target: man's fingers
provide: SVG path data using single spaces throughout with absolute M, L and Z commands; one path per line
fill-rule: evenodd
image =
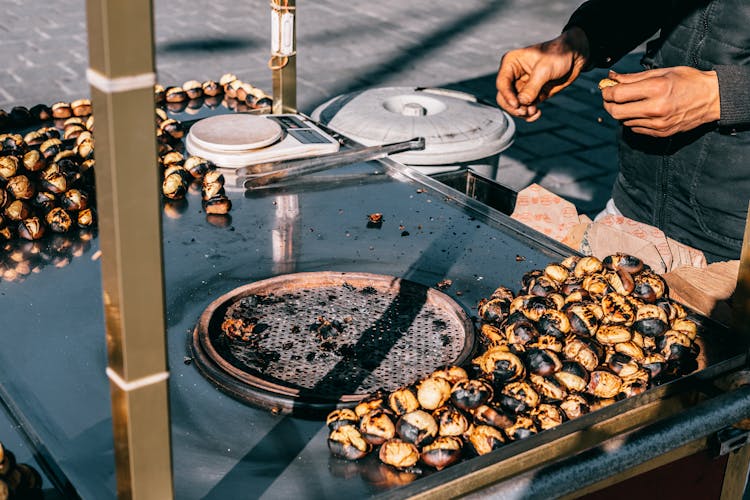
M 652 100 L 645 99 L 621 104 L 612 103 L 607 101 L 604 102 L 604 109 L 615 119 L 620 121 L 633 119 L 646 118 L 654 118 L 660 116 L 659 107 L 654 105 Z
M 550 69 L 548 65 L 538 64 L 531 73 L 528 80 L 518 95 L 518 99 L 520 103 L 528 105 L 536 101 L 542 88 L 550 79 Z
M 638 101 L 645 99 L 654 93 L 650 90 L 649 86 L 643 84 L 643 80 L 638 82 L 626 83 L 620 83 L 614 86 L 606 87 L 601 90 L 603 101 L 620 104 Z
M 669 68 L 660 68 L 658 69 L 650 70 L 633 73 L 620 73 L 610 70 L 607 77 L 618 82 L 619 83 L 634 83 L 649 78 L 660 76 L 669 71 Z
M 540 118 L 542 113 L 540 109 L 535 109 L 537 108 L 533 107 L 535 111 L 532 114 L 531 111 L 532 107 L 530 105 L 529 110 L 529 116 L 525 118 L 526 123 L 527 122 L 533 122 Z
M 517 79 L 515 72 L 512 67 L 512 64 L 503 62 L 498 72 L 496 83 L 496 87 L 498 91 L 498 96 L 502 95 L 505 103 L 511 108 L 516 108 L 519 106 L 519 102 L 516 93 L 515 87 Z

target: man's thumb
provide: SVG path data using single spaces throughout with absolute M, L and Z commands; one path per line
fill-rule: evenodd
M 550 79 L 550 69 L 546 66 L 541 67 L 537 66 L 531 74 L 528 80 L 518 95 L 519 102 L 525 105 L 529 105 L 536 101 L 542 88 Z

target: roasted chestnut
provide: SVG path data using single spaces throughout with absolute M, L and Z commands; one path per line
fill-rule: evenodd
M 653 337 L 661 335 L 669 328 L 668 318 L 666 312 L 661 308 L 654 304 L 645 304 L 637 308 L 635 320 L 633 324 L 633 329 L 643 335 Z
M 24 168 L 30 172 L 35 172 L 40 171 L 44 169 L 46 165 L 46 161 L 39 151 L 35 150 L 30 150 L 24 154 L 23 158 L 23 162 Z
M 52 111 L 50 107 L 44 104 L 37 104 L 29 109 L 30 114 L 35 121 L 43 122 L 52 119 Z
M 648 371 L 651 378 L 656 378 L 662 373 L 666 366 L 666 358 L 658 353 L 653 353 L 644 357 L 641 363 L 642 368 Z
M 620 391 L 622 384 L 622 379 L 618 376 L 611 372 L 603 370 L 596 370 L 590 373 L 590 379 L 586 390 L 591 394 L 599 398 L 614 398 Z
M 203 184 L 218 184 L 222 186 L 225 184 L 225 180 L 223 174 L 217 170 L 211 169 L 206 172 L 203 178 Z
M 569 419 L 573 419 L 583 415 L 590 411 L 590 407 L 588 402 L 585 398 L 578 394 L 570 394 L 560 403 L 560 407 Z
M 4 190 L 0 189 L 0 209 L 2 209 L 9 203 L 10 199 L 8 195 Z
M 614 352 L 608 359 L 607 366 L 616 374 L 621 377 L 626 377 L 633 374 L 639 370 L 640 366 L 633 358 L 626 354 L 618 352 Z
M 372 449 L 372 445 L 366 441 L 356 427 L 352 425 L 344 425 L 337 428 L 330 433 L 327 441 L 329 449 L 333 455 L 349 460 L 355 460 L 365 457 Z
M 61 140 L 56 138 L 49 139 L 40 145 L 39 150 L 44 157 L 48 159 L 53 158 L 62 150 L 62 144 Z
M 516 414 L 524 412 L 537 406 L 540 402 L 539 394 L 526 382 L 513 382 L 506 385 L 497 398 L 500 405 L 508 411 Z
M 541 430 L 545 430 L 553 428 L 565 422 L 567 418 L 564 412 L 557 405 L 542 403 L 530 412 L 530 416 L 534 419 Z
M 420 455 L 418 448 L 414 444 L 395 438 L 382 443 L 379 453 L 379 457 L 382 462 L 397 468 L 406 468 L 414 466 L 418 462 Z
M 34 197 L 36 190 L 34 185 L 28 177 L 24 175 L 16 175 L 8 180 L 6 188 L 9 193 L 16 199 L 28 200 Z
M 435 410 L 432 414 L 438 425 L 438 435 L 443 436 L 462 436 L 467 430 L 469 426 L 468 421 L 463 413 L 451 405 L 445 405 Z
M 681 331 L 673 330 L 669 330 L 662 336 L 657 338 L 657 347 L 659 351 L 668 361 L 675 360 L 679 360 L 692 354 L 692 342 L 688 335 L 687 335 Z
M 528 294 L 538 296 L 545 297 L 551 293 L 555 293 L 558 289 L 557 283 L 544 275 L 542 275 L 532 279 L 526 289 Z
M 567 340 L 563 352 L 566 359 L 576 361 L 582 365 L 588 371 L 592 371 L 597 367 L 604 356 L 604 352 L 601 346 L 595 341 L 586 337 L 576 337 Z
M 93 209 L 87 207 L 86 209 L 79 211 L 77 215 L 77 223 L 80 228 L 87 228 L 92 227 L 95 223 L 95 215 Z
M 561 369 L 562 364 L 559 358 L 555 352 L 542 349 L 533 348 L 526 351 L 524 355 L 526 362 L 530 372 L 544 377 L 549 376 Z
M 509 414 L 498 405 L 490 403 L 482 405 L 472 410 L 471 413 L 476 424 L 481 425 L 488 425 L 500 429 L 510 426 L 514 421 L 514 417 Z
M 507 344 L 507 339 L 504 332 L 499 327 L 492 325 L 488 323 L 483 323 L 481 327 L 480 331 L 484 339 L 486 339 L 489 343 L 494 344 Z
M 620 392 L 618 396 L 623 397 L 629 397 L 634 396 L 645 392 L 648 388 L 649 385 L 640 380 L 634 379 L 632 380 L 624 381 L 621 387 Z
M 202 88 L 204 95 L 211 97 L 217 96 L 223 94 L 223 88 L 216 82 L 212 80 L 208 80 L 202 83 Z
M 556 283 L 561 284 L 565 282 L 568 278 L 570 273 L 569 269 L 561 264 L 553 263 L 545 267 L 544 271 L 544 275 Z
M 610 324 L 615 324 L 627 326 L 631 326 L 635 320 L 636 316 L 636 308 L 630 300 L 625 295 L 614 292 L 605 295 L 601 300 L 601 304 L 604 315 L 603 322 Z
M 88 207 L 88 195 L 83 191 L 76 189 L 70 189 L 62 195 L 60 200 L 61 204 L 66 210 L 73 211 L 79 211 Z
M 175 86 L 171 86 L 166 88 L 165 93 L 165 99 L 167 103 L 181 103 L 189 99 L 186 93 L 181 87 Z
M 634 287 L 632 295 L 648 303 L 653 303 L 657 300 L 665 296 L 668 290 L 667 285 L 663 278 L 657 274 L 649 270 L 645 270 L 634 276 Z
M 389 395 L 388 400 L 389 407 L 399 416 L 419 409 L 419 402 L 413 389 L 409 387 L 403 387 L 394 391 Z
M 231 209 L 232 205 L 231 200 L 224 195 L 217 195 L 203 202 L 205 212 L 208 214 L 224 214 L 228 213 Z
M 199 179 L 203 177 L 213 166 L 211 163 L 203 158 L 196 156 L 190 156 L 184 163 L 184 167 L 194 178 Z
M 544 312 L 540 317 L 538 321 L 539 329 L 541 333 L 559 337 L 563 337 L 571 331 L 571 325 L 567 315 L 561 311 L 555 309 L 551 309 Z
M 629 273 L 623 269 L 618 269 L 615 271 L 608 272 L 606 276 L 608 282 L 615 292 L 625 295 L 631 294 L 635 286 L 633 278 L 630 273 Z
M 478 365 L 482 372 L 492 376 L 493 382 L 501 384 L 523 379 L 526 373 L 525 365 L 520 358 L 503 346 L 496 346 L 490 348 L 481 356 L 472 361 Z
M 500 286 L 494 290 L 490 297 L 492 299 L 504 299 L 510 303 L 515 297 L 514 293 L 509 288 Z
M 388 410 L 384 408 L 379 408 L 364 414 L 359 424 L 360 431 L 364 438 L 370 443 L 375 446 L 381 445 L 384 442 L 395 437 L 396 429 L 392 419 L 392 413 Z
M 581 364 L 575 361 L 566 360 L 563 363 L 562 369 L 554 374 L 555 378 L 565 386 L 569 391 L 580 392 L 585 389 L 589 381 L 589 374 Z
M 687 312 L 682 305 L 667 298 L 663 298 L 661 299 L 657 299 L 655 303 L 657 306 L 664 310 L 667 316 L 669 322 L 670 322 L 677 318 L 684 318 L 687 316 Z
M 422 449 L 421 458 L 425 464 L 440 470 L 456 462 L 461 458 L 463 445 L 463 441 L 457 437 L 447 436 L 440 436 L 432 443 L 427 445 Z
M 72 111 L 71 107 L 69 103 L 60 101 L 55 103 L 51 105 L 52 116 L 57 119 L 64 119 L 68 118 L 72 115 Z
M 57 207 L 59 208 L 54 208 L 46 215 L 45 219 L 48 225 L 53 232 L 62 233 L 69 231 L 72 225 L 72 220 L 69 214 L 64 209 Z
M 529 378 L 533 388 L 547 401 L 558 401 L 564 399 L 567 395 L 567 391 L 558 380 L 553 377 L 543 377 L 532 373 Z
M 14 200 L 8 204 L 5 208 L 4 213 L 7 218 L 12 221 L 20 221 L 29 217 L 32 212 L 30 207 L 28 203 L 24 200 Z
M 532 343 L 527 346 L 533 348 L 542 349 L 558 353 L 562 352 L 563 348 L 563 340 L 558 337 L 550 335 L 540 335 L 537 339 L 537 341 Z
M 354 411 L 347 408 L 337 409 L 331 412 L 327 415 L 326 422 L 327 425 L 330 430 L 334 430 L 344 425 L 348 425 L 357 426 L 359 422 L 359 419 Z
M 189 99 L 198 99 L 203 96 L 203 88 L 201 82 L 194 80 L 190 80 L 183 83 L 182 88 L 185 93 Z
M 595 274 L 600 272 L 603 268 L 602 262 L 598 258 L 591 256 L 585 256 L 578 260 L 573 271 L 574 276 L 579 278 L 590 275 Z
M 165 177 L 162 186 L 162 192 L 167 198 L 175 200 L 183 198 L 187 191 L 187 185 L 184 181 L 181 175 L 177 173 L 173 173 Z
M 184 131 L 181 124 L 177 121 L 173 119 L 167 119 L 159 125 L 160 130 L 165 134 L 174 139 L 181 139 L 184 135 Z
M 533 419 L 524 415 L 518 415 L 514 423 L 510 426 L 504 429 L 506 435 L 513 441 L 523 439 L 535 434 L 538 432 L 537 426 Z
M 159 104 L 164 102 L 165 100 L 166 94 L 165 90 L 163 86 L 159 84 L 155 84 L 154 87 L 154 100 L 156 104 Z
M 72 110 L 73 115 L 77 117 L 87 116 L 92 113 L 92 107 L 91 102 L 88 98 L 83 98 L 72 101 L 70 105 Z
M 478 425 L 471 428 L 468 435 L 468 439 L 474 451 L 479 455 L 483 455 L 491 452 L 501 447 L 505 442 L 505 438 L 500 430 L 490 426 L 484 425 Z
M 18 173 L 19 163 L 19 159 L 15 156 L 10 155 L 6 156 L 0 156 L 0 179 L 4 180 L 8 180 L 13 177 Z
M 602 325 L 597 331 L 596 338 L 601 344 L 612 345 L 623 342 L 627 342 L 631 340 L 632 334 L 630 330 L 625 326 L 613 324 L 608 324 L 606 325 Z
M 606 277 L 601 274 L 595 274 L 591 275 L 587 275 L 583 280 L 582 287 L 592 298 L 600 298 L 611 291 L 611 287 Z
M 443 378 L 447 380 L 452 386 L 458 382 L 462 380 L 468 380 L 468 374 L 462 367 L 454 365 L 450 365 L 435 371 L 430 374 L 430 377 L 439 378 Z
M 37 217 L 29 217 L 19 222 L 18 229 L 18 235 L 22 238 L 29 240 L 38 240 L 45 234 L 45 227 L 41 220 Z
M 379 391 L 374 394 L 364 399 L 355 406 L 354 410 L 356 415 L 361 419 L 366 414 L 377 409 L 387 408 L 387 404 L 384 392 Z
M 696 338 L 698 331 L 698 327 L 697 323 L 689 319 L 685 318 L 675 318 L 671 323 L 671 329 L 684 333 L 692 341 Z
M 462 410 L 467 411 L 474 409 L 492 399 L 493 395 L 493 389 L 488 383 L 477 379 L 459 381 L 454 386 L 451 395 L 451 400 L 455 406 Z
M 489 300 L 483 299 L 478 303 L 478 313 L 480 318 L 485 321 L 491 323 L 500 324 L 509 313 L 510 302 L 504 298 L 493 298 Z
M 535 342 L 539 336 L 539 332 L 531 321 L 521 320 L 523 321 L 516 321 L 507 325 L 505 329 L 505 337 L 508 343 L 517 346 L 522 349 L 528 344 Z
M 421 447 L 433 441 L 438 436 L 438 425 L 432 415 L 422 410 L 416 410 L 404 414 L 398 420 L 396 424 L 396 432 L 403 440 Z
M 444 405 L 450 398 L 452 385 L 446 379 L 437 377 L 428 377 L 418 384 L 417 389 L 417 398 L 421 407 L 427 410 L 434 410 L 439 407 Z
M 237 76 L 231 73 L 226 73 L 221 76 L 219 81 L 219 85 L 223 87 L 230 84 L 233 81 L 238 79 Z
M 611 270 L 615 270 L 622 269 L 631 274 L 636 274 L 640 272 L 644 269 L 644 264 L 642 260 L 632 255 L 621 253 L 617 253 L 605 257 L 602 262 L 605 267 Z
M 621 353 L 626 355 L 630 357 L 634 360 L 640 363 L 644 359 L 644 355 L 643 348 L 639 346 L 635 339 L 637 338 L 635 334 L 632 340 L 628 342 L 624 342 L 615 344 L 614 348 L 617 353 Z
M 517 311 L 520 312 L 530 320 L 533 321 L 538 321 L 541 316 L 549 310 L 555 308 L 555 304 L 543 297 L 532 295 L 520 295 L 511 302 L 509 310 L 510 314 L 512 314 Z

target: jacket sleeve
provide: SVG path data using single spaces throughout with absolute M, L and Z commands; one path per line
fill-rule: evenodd
M 589 0 L 581 5 L 572 15 L 564 29 L 566 30 L 574 26 L 581 28 L 586 34 L 589 44 L 589 59 L 587 68 L 600 67 L 609 67 L 640 44 L 648 39 L 661 28 L 667 17 L 671 4 L 671 0 Z
M 718 65 L 713 68 L 717 74 L 719 86 L 720 106 L 721 114 L 719 122 L 719 126 L 733 127 L 733 126 L 750 124 L 750 66 L 738 65 Z

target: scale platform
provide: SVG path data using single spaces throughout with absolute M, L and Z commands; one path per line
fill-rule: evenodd
M 230 114 L 210 117 L 196 122 L 190 129 L 185 141 L 187 152 L 191 155 L 200 156 L 212 162 L 221 169 L 225 176 L 228 188 L 234 187 L 234 170 L 245 166 L 284 160 L 296 159 L 337 152 L 340 146 L 339 142 L 303 115 L 295 114 L 269 115 Z

